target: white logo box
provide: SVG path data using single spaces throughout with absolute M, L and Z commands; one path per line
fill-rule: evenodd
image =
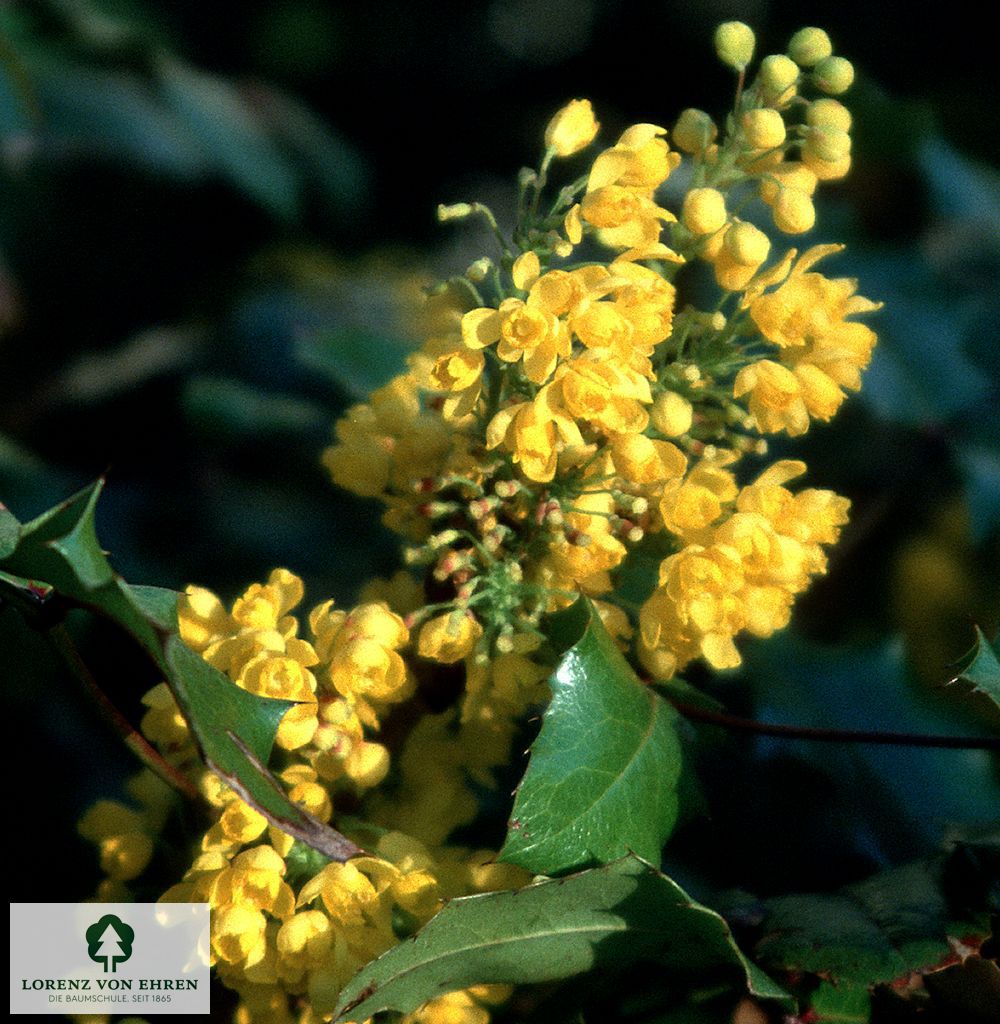
M 10 1014 L 109 1014 L 139 1016 L 158 1014 L 208 1014 L 210 1010 L 210 912 L 208 904 L 148 903 L 10 903 Z

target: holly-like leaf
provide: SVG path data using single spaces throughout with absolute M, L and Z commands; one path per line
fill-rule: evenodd
M 278 827 L 333 859 L 344 860 L 359 848 L 291 802 L 266 766 L 280 720 L 294 703 L 254 695 L 242 689 L 185 645 L 177 633 L 177 593 L 153 587 L 132 587 L 114 572 L 98 542 L 93 517 L 104 481 L 99 481 L 20 528 L 13 549 L 0 558 L 0 575 L 7 576 L 6 590 L 23 604 L 32 601 L 40 607 L 47 601 L 58 599 L 108 618 L 138 642 L 163 674 L 188 723 L 204 760 L 246 800 Z
M 722 917 L 694 901 L 674 881 L 633 856 L 559 880 L 546 880 L 522 889 L 451 900 L 422 930 L 362 969 L 344 988 L 333 1017 L 361 1021 L 383 1010 L 411 1011 L 434 996 L 473 985 L 489 983 L 523 984 L 560 980 L 595 970 L 605 972 L 637 963 L 654 963 L 664 983 L 686 987 L 709 978 L 726 980 L 762 998 L 790 1002 L 788 995 L 742 955 Z
M 833 984 L 824 980 L 810 998 L 811 1020 L 818 1024 L 835 1024 L 866 1024 L 870 1020 L 871 1008 L 871 995 L 865 986 L 846 984 Z
M 960 679 L 972 684 L 974 691 L 985 694 L 1000 708 L 1000 658 L 996 644 L 991 644 L 980 629 L 976 626 L 976 642 L 967 664 L 953 682 Z
M 19 541 L 21 527 L 19 522 L 1 502 L 0 504 L 0 558 L 4 558 L 14 551 Z
M 1000 869 L 1000 840 L 988 837 L 958 846 L 949 856 L 939 856 L 888 870 L 832 893 L 789 895 L 768 900 L 758 938 L 753 947 L 754 956 L 770 971 L 815 974 L 837 984 L 870 986 L 937 969 L 953 961 L 956 944 L 974 948 L 989 934 L 989 917 L 996 895 L 989 890 Z
M 590 604 L 581 602 L 572 615 L 584 625 L 583 633 L 563 657 L 550 682 L 553 694 L 517 795 L 500 859 L 542 874 L 553 875 L 597 863 L 605 863 L 632 852 L 656 864 L 677 817 L 681 751 L 675 728 L 676 713 L 660 696 L 639 681 Z

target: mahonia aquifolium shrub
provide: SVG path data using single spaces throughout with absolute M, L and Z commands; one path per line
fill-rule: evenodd
M 323 459 L 336 484 L 385 504 L 385 524 L 404 538 L 409 571 L 367 584 L 360 605 L 344 612 L 326 601 L 298 620 L 302 581 L 281 568 L 226 608 L 211 592 L 192 586 L 181 604 L 181 636 L 190 647 L 251 693 L 297 701 L 277 731 L 281 777 L 292 800 L 362 842 L 371 855 L 331 864 L 275 827 L 202 765 L 184 719 L 164 683 L 147 693 L 142 730 L 170 762 L 196 782 L 215 815 L 185 875 L 160 898 L 212 904 L 212 956 L 218 978 L 240 995 L 239 1022 L 321 1020 L 358 969 L 429 920 L 449 896 L 525 885 L 528 873 L 446 840 L 478 812 L 471 785 L 494 786 L 493 770 L 509 761 L 514 732 L 527 709 L 544 701 L 553 658 L 545 643 L 543 616 L 588 596 L 621 649 L 646 679 L 666 680 L 695 660 L 721 670 L 740 664 L 739 635 L 768 636 L 788 623 L 793 601 L 826 566 L 826 552 L 847 520 L 848 501 L 830 491 L 797 486 L 806 465 L 783 459 L 741 476 L 740 460 L 767 456 L 766 434 L 802 435 L 814 420 L 828 421 L 859 382 L 876 340 L 871 328 L 850 318 L 876 309 L 850 279 L 827 277 L 815 267 L 843 247 L 787 248 L 739 213 L 765 208 L 779 238 L 811 230 L 818 183 L 844 177 L 851 163 L 850 112 L 838 99 L 854 76 L 821 29 L 805 28 L 748 76 L 755 40 L 748 26 L 728 22 L 716 31 L 716 53 L 740 75 L 735 104 L 723 131 L 700 109 L 683 110 L 672 129 L 635 124 L 588 160 L 599 129 L 589 100 L 570 101 L 548 123 L 540 168 L 520 174 L 517 224 L 510 239 L 480 203 L 441 207 L 442 221 L 481 216 L 494 231 L 502 254 L 431 290 L 424 314 L 428 337 L 403 374 L 348 411 Z M 100 850 L 103 900 L 125 899 L 150 860 L 170 805 L 164 785 L 145 773 L 132 786 L 141 811 L 107 800 L 90 809 L 79 828 Z M 385 715 L 414 695 L 416 674 L 436 664 L 463 666 L 464 688 L 453 710 L 419 715 L 394 759 L 378 738 Z M 483 986 L 442 996 L 404 1018 L 407 1024 L 485 1024 L 509 988 Z M 642 604 L 628 604 L 615 592 L 615 574 L 635 546 L 656 540 L 661 557 L 655 584 Z M 678 307 L 675 278 L 697 263 L 709 266 L 718 290 L 714 307 Z M 686 182 L 677 211 L 660 206 L 656 193 L 671 175 Z M 571 159 L 583 174 L 558 191 L 548 188 L 550 174 Z

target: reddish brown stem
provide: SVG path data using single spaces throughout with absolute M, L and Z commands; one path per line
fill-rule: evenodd
M 48 637 L 89 696 L 96 704 L 105 718 L 119 734 L 128 748 L 148 767 L 173 788 L 189 799 L 196 800 L 200 797 L 193 784 L 176 768 L 164 759 L 133 726 L 102 690 L 79 653 L 69 633 L 63 624 L 58 624 L 45 631 Z
M 689 719 L 719 726 L 734 731 L 781 738 L 825 742 L 854 743 L 959 749 L 980 749 L 1000 751 L 1000 737 L 959 737 L 942 735 L 850 730 L 764 723 L 702 708 L 668 697 L 669 702 L 683 715 Z

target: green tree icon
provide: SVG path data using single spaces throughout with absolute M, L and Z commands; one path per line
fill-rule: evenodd
M 126 961 L 132 956 L 132 945 L 134 938 L 134 930 L 114 914 L 106 914 L 87 929 L 85 935 L 88 945 L 88 954 L 94 962 L 103 963 L 105 973 L 115 973 L 118 964 Z

